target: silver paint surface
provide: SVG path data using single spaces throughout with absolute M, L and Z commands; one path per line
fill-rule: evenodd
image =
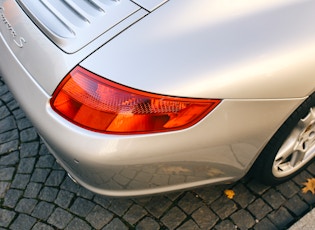
M 52 42 L 14 0 L 0 0 L 0 6 L 6 10 L 1 12 L 6 20 L 0 22 L 0 73 L 58 161 L 80 184 L 97 193 L 113 196 L 136 196 L 182 189 L 214 183 L 223 183 L 237 180 L 244 176 L 268 141 L 286 119 L 315 89 L 314 75 L 315 71 L 315 0 L 273 1 L 246 1 L 170 0 L 150 13 L 145 9 L 140 9 L 107 31 L 98 31 L 101 35 L 90 39 L 84 46 L 77 40 L 81 48 L 71 54 L 65 52 Z M 81 129 L 58 116 L 50 107 L 49 100 L 54 90 L 67 73 L 78 64 L 102 76 L 125 85 L 146 91 L 169 95 L 202 98 L 219 98 L 224 100 L 217 108 L 195 126 L 181 131 L 143 135 L 105 135 Z M 16 45 L 7 21 L 17 34 L 27 40 L 22 49 Z

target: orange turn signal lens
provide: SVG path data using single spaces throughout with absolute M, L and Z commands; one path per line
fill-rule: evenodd
M 103 78 L 79 66 L 78 66 L 68 74 L 55 91 L 51 100 L 51 105 L 54 110 L 63 117 L 81 127 L 98 132 L 117 134 L 126 134 L 149 133 L 171 131 L 187 128 L 197 123 L 219 104 L 220 100 L 194 99 L 172 97 L 149 93 L 130 88 L 113 82 Z

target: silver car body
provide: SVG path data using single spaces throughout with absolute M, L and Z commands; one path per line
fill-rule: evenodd
M 0 73 L 57 160 L 79 184 L 97 193 L 112 196 L 135 196 L 184 189 L 209 184 L 235 181 L 243 177 L 248 171 L 268 141 L 287 118 L 315 89 L 315 26 L 315 0 L 309 0 L 240 1 L 218 0 L 143 0 L 56 1 L 0 0 Z M 102 134 L 83 129 L 62 118 L 52 110 L 49 101 L 55 89 L 65 76 L 78 65 L 115 82 L 144 91 L 166 95 L 196 98 L 222 98 L 221 103 L 201 121 L 192 127 L 178 131 L 149 134 L 125 135 Z M 60 3 L 71 7 L 70 13 L 57 9 L 63 9 Z M 86 9 L 93 9 L 99 7 L 96 13 Z

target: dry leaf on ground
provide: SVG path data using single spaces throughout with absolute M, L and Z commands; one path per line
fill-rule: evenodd
M 232 190 L 225 190 L 224 192 L 227 197 L 227 198 L 232 199 L 233 199 L 234 195 L 235 197 L 235 192 Z
M 304 193 L 307 193 L 309 191 L 313 193 L 311 194 L 315 194 L 315 178 L 310 178 L 312 179 L 307 179 L 307 182 L 306 182 L 302 184 L 306 186 L 302 189 L 303 194 Z

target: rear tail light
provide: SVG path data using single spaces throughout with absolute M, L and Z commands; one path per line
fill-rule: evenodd
M 104 133 L 123 134 L 149 133 L 171 131 L 183 129 L 194 125 L 204 117 L 217 106 L 220 100 L 191 99 L 166 96 L 149 93 L 130 88 L 105 79 L 88 71 L 79 66 L 72 70 L 61 83 L 53 94 L 51 101 L 51 105 L 54 110 L 63 117 L 81 127 L 91 130 Z

